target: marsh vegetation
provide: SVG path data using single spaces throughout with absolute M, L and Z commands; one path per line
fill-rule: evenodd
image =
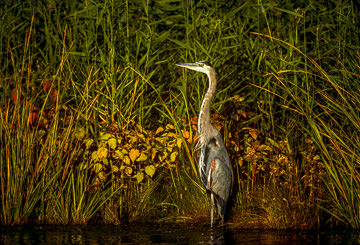
M 210 207 L 208 198 L 198 179 L 196 144 L 196 121 L 202 98 L 207 86 L 206 77 L 174 67 L 178 62 L 210 61 L 217 71 L 218 87 L 212 105 L 212 122 L 221 132 L 230 155 L 235 175 L 235 184 L 227 223 L 231 226 L 250 228 L 320 228 L 326 226 L 360 227 L 360 150 L 359 19 L 359 7 L 355 1 L 329 1 L 325 3 L 298 1 L 296 6 L 291 0 L 277 4 L 272 1 L 156 1 L 51 1 L 15 0 L 0 2 L 0 190 L 0 224 L 44 223 L 49 224 L 80 224 L 97 223 L 118 224 L 132 222 L 208 222 Z

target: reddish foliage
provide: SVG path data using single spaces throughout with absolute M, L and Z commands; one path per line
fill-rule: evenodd
M 44 80 L 43 83 L 43 90 L 45 93 L 50 86 L 51 88 L 51 86 L 53 82 L 50 80 Z
M 32 125 L 33 125 L 38 116 L 38 112 L 34 111 L 30 113 L 29 116 L 29 124 Z
M 15 88 L 11 90 L 10 96 L 14 104 L 16 104 L 17 100 L 17 89 Z

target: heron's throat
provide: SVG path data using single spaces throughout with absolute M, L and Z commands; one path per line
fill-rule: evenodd
M 205 140 L 201 138 L 207 135 L 207 130 L 211 130 L 212 126 L 210 122 L 210 110 L 211 100 L 216 89 L 216 81 L 215 72 L 214 70 L 210 70 L 208 75 L 209 79 L 209 87 L 204 97 L 201 108 L 198 121 L 198 131 L 200 138 L 200 140 Z

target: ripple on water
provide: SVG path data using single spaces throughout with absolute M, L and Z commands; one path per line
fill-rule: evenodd
M 103 244 L 107 244 L 170 243 L 187 244 L 191 243 L 204 244 L 241 244 L 258 245 L 287 244 L 291 245 L 322 244 L 360 244 L 360 233 L 353 231 L 287 231 L 265 230 L 243 230 L 224 228 L 211 229 L 197 225 L 180 226 L 152 225 L 137 224 L 137 225 L 112 226 L 108 225 L 68 226 L 5 226 L 0 227 L 0 243 L 5 245 L 10 244 Z

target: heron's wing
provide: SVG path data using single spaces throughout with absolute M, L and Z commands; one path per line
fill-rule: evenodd
M 231 168 L 223 159 L 215 158 L 212 163 L 209 174 L 209 178 L 210 182 L 209 183 L 211 192 L 214 194 L 216 204 L 218 208 L 220 216 L 224 217 L 225 210 L 226 204 L 231 193 L 233 180 L 233 172 Z
M 204 145 L 200 150 L 199 161 L 199 167 L 198 165 L 199 171 L 200 179 L 203 185 L 207 190 L 208 188 L 207 183 L 207 179 L 208 173 L 210 169 L 209 160 L 209 149 L 208 147 Z
M 212 191 L 225 201 L 227 201 L 228 198 L 231 192 L 232 185 L 233 179 L 233 173 L 231 168 L 230 168 L 219 159 L 214 159 L 209 176 L 210 175 L 211 175 L 210 180 L 211 178 L 210 186 Z
M 221 152 L 220 147 L 215 138 L 211 138 L 208 143 L 201 146 L 199 158 L 199 171 L 200 179 L 206 189 L 210 190 L 210 188 L 208 184 L 208 177 L 212 162 L 214 159 L 219 157 Z

